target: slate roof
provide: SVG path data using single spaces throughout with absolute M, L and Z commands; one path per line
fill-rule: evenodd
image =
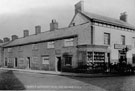
M 6 42 L 4 43 L 0 43 L 0 47 L 2 47 L 11 42 Z
M 29 36 L 17 39 L 4 46 L 5 47 L 10 47 L 22 45 L 27 44 L 39 42 L 42 42 L 56 39 L 60 38 L 73 36 L 77 36 L 79 32 L 79 30 L 84 30 L 89 24 L 90 23 L 86 23 L 82 25 L 73 26 L 73 27 L 62 28 L 57 30 L 51 31 L 42 32 L 42 33 L 35 35 L 29 35 Z
M 83 11 L 79 13 L 81 13 L 81 14 L 90 19 L 94 19 L 92 20 L 100 22 L 114 25 L 127 28 L 135 30 L 135 26 L 131 25 L 128 23 L 121 20 L 108 17 L 103 16 L 96 14 Z

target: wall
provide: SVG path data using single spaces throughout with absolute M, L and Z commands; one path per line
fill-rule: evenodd
M 128 59 L 130 59 L 129 62 L 130 64 L 132 60 L 131 60 L 133 52 L 135 55 L 135 48 L 133 46 L 133 41 L 132 37 L 135 37 L 135 32 L 132 32 L 130 31 L 117 29 L 113 27 L 110 28 L 108 27 L 109 28 L 100 26 L 95 26 L 95 45 L 104 45 L 104 31 L 106 33 L 110 33 L 110 38 L 111 36 L 110 40 L 111 38 L 111 43 L 109 47 L 110 47 L 111 53 L 111 58 L 113 62 L 117 61 L 118 59 L 118 49 L 114 49 L 114 44 L 121 44 L 121 35 L 125 35 L 126 41 L 125 39 L 126 45 L 131 45 L 132 46 L 132 50 L 128 51 L 127 56 Z
M 31 69 L 40 70 L 50 70 L 55 71 L 55 57 L 57 56 L 61 56 L 62 58 L 62 54 L 66 52 L 68 52 L 72 54 L 73 54 L 72 62 L 72 66 L 74 67 L 78 64 L 75 63 L 77 62 L 76 57 L 76 52 L 77 48 L 76 50 L 77 40 L 79 39 L 75 38 L 74 39 L 74 46 L 70 47 L 64 47 L 64 40 L 56 40 L 54 46 L 56 47 L 54 48 L 49 48 L 48 50 L 47 46 L 47 42 L 39 43 L 37 44 L 38 48 L 39 49 L 33 50 L 32 48 L 33 44 L 32 44 L 21 46 L 21 48 L 18 47 L 20 46 L 14 47 L 12 47 L 10 52 L 7 51 L 10 49 L 6 48 L 4 50 L 4 59 L 7 58 L 8 58 L 9 61 L 10 59 L 9 65 L 8 63 L 9 67 L 14 67 L 14 59 L 17 58 L 18 63 L 18 67 L 16 67 L 22 69 L 26 69 L 28 68 L 28 64 L 27 57 L 30 57 L 31 59 Z M 49 55 L 49 66 L 46 67 L 46 65 L 42 64 L 42 56 L 45 55 Z M 60 53 L 56 53 L 56 50 L 60 50 Z M 33 60 L 34 57 L 37 60 Z
M 73 18 L 70 24 L 69 25 L 69 26 L 73 26 L 73 22 L 75 25 L 79 25 L 90 21 L 87 19 L 79 13 L 77 13 Z

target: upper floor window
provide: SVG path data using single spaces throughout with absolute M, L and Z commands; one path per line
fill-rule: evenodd
M 23 51 L 22 46 L 19 46 L 18 49 L 19 52 Z
M 38 50 L 38 44 L 32 44 L 32 50 Z
M 47 48 L 54 48 L 54 41 L 50 41 L 52 42 L 47 42 Z
M 110 33 L 104 33 L 104 44 L 106 45 L 110 45 Z
M 73 46 L 74 45 L 73 42 L 74 39 L 72 38 L 68 39 L 65 39 L 64 42 L 64 46 Z
M 12 52 L 12 48 L 8 48 L 8 52 Z
M 125 45 L 125 36 L 123 35 L 121 35 L 121 39 L 122 45 Z
M 135 37 L 133 37 L 133 47 L 135 47 Z

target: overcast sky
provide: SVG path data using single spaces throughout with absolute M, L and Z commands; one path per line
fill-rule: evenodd
M 24 36 L 23 35 L 23 31 L 24 29 L 28 29 L 30 32 L 30 34 L 33 34 L 35 32 L 34 27 L 37 25 L 41 25 L 42 29 L 42 31 L 46 31 L 49 30 L 49 23 L 50 23 L 52 19 L 56 19 L 59 24 L 59 27 L 67 27 L 72 18 L 74 14 L 74 4 L 75 4 L 80 0 L 0 0 L 0 38 L 7 37 L 11 37 L 11 35 L 17 35 L 20 37 Z M 86 11 L 102 15 L 114 18 L 119 19 L 120 13 L 126 11 L 128 15 L 128 22 L 133 25 L 135 26 L 135 0 L 84 0 L 84 7 L 85 11 Z

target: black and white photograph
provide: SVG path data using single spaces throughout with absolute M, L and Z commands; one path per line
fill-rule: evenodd
M 0 0 L 0 90 L 12 90 L 16 91 L 21 90 L 26 91 L 32 90 L 41 91 L 39 90 L 48 91 L 135 91 L 135 0 Z

